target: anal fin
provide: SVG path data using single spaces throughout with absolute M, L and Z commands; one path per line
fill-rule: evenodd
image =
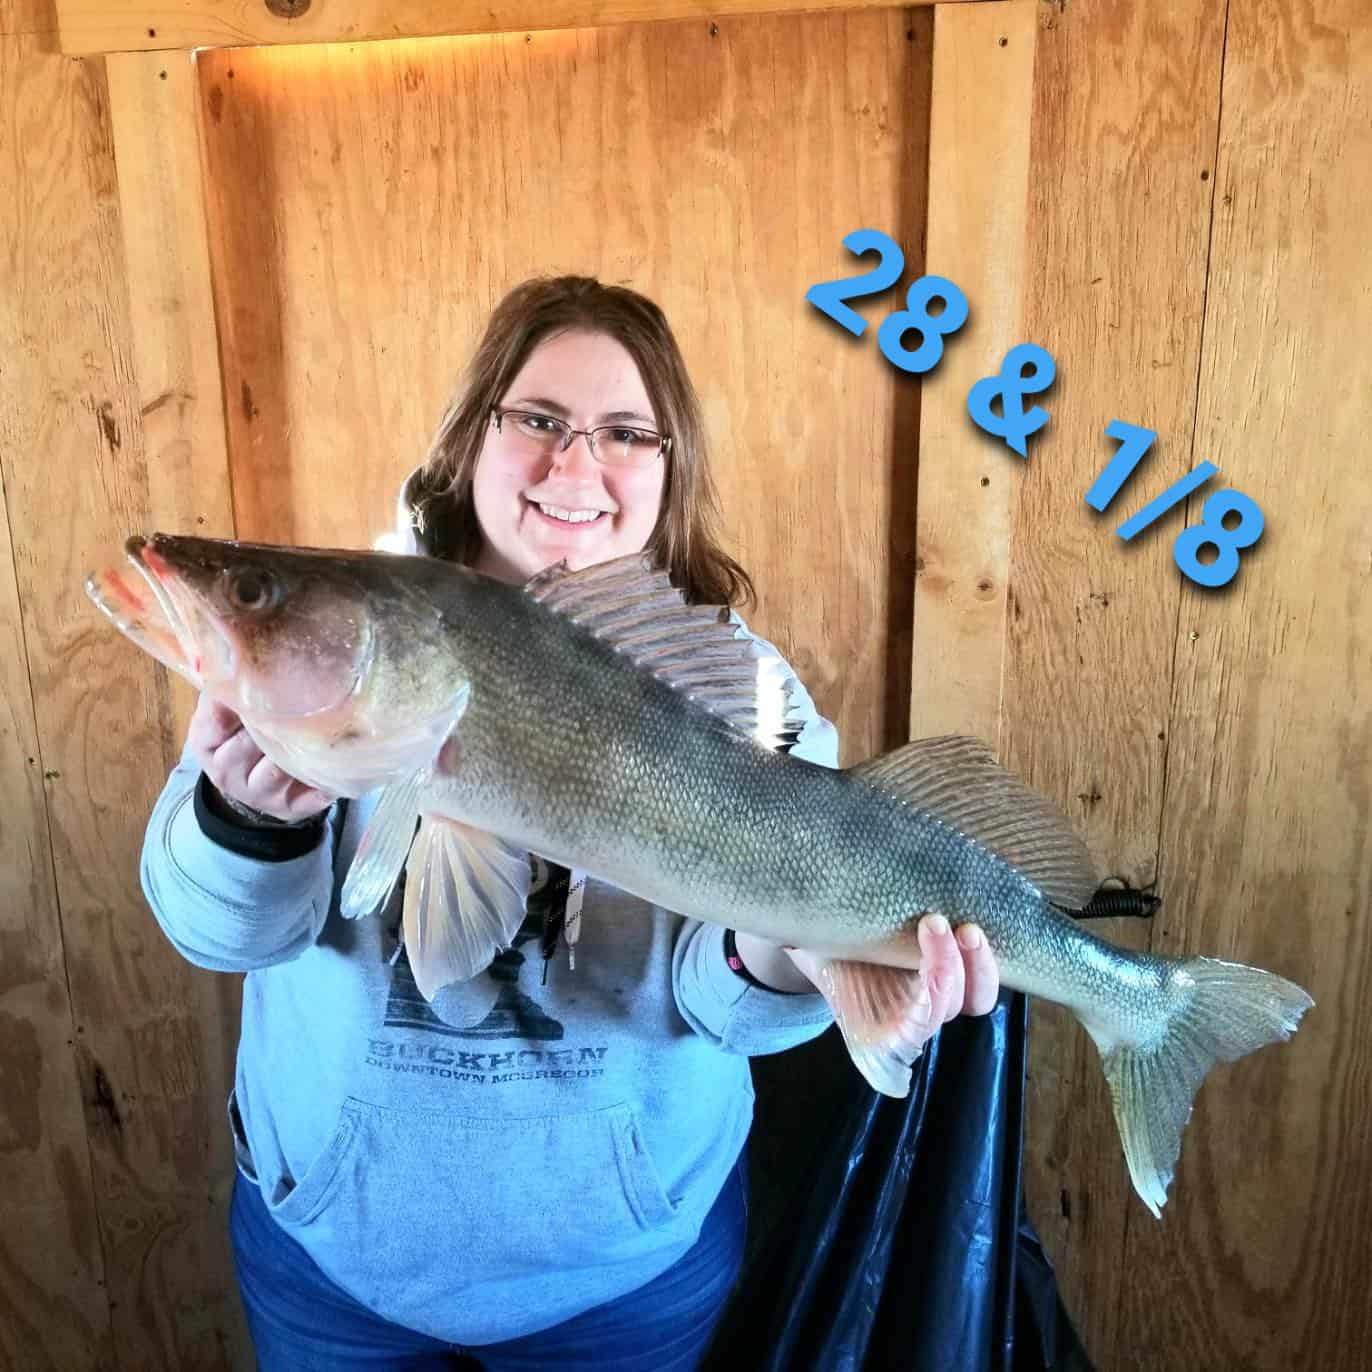
M 912 1068 L 929 1036 L 930 997 L 917 971 L 861 962 L 823 958 L 804 950 L 794 950 L 790 956 L 813 982 L 833 1009 L 836 1021 L 853 1062 L 872 1087 L 882 1094 L 902 1099 L 909 1094 Z

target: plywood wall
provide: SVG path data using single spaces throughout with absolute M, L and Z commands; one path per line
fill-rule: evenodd
M 109 561 L 126 535 L 161 517 L 135 377 L 129 296 L 104 62 L 56 56 L 41 13 L 20 14 L 0 40 L 0 163 L 7 181 L 0 203 L 0 471 L 6 532 L 0 540 L 0 628 L 5 698 L 0 724 L 3 962 L 0 1050 L 0 1363 L 18 1369 L 243 1367 L 244 1351 L 224 1229 L 231 1160 L 223 1123 L 236 1019 L 235 979 L 206 977 L 185 963 L 157 932 L 138 889 L 137 860 L 145 820 L 178 744 L 165 674 L 121 648 L 92 616 L 80 586 L 87 572 Z
M 1366 243 L 1372 151 L 1372 38 L 1361 3 L 1309 5 L 1272 1 L 1107 3 L 1047 11 L 1038 45 L 1028 333 L 1053 351 L 1060 368 L 1051 428 L 1025 477 L 1016 536 L 1003 724 L 1009 759 L 1068 804 L 1107 870 L 1156 887 L 1167 903 L 1152 926 L 1108 932 L 1159 952 L 1223 956 L 1275 968 L 1309 988 L 1317 1003 L 1293 1043 L 1217 1071 L 1200 1093 L 1164 1221 L 1157 1223 L 1129 1196 L 1096 1053 L 1062 1015 L 1034 1009 L 1030 1130 L 1032 1210 L 1093 1354 L 1104 1368 L 1362 1368 L 1372 1342 L 1365 1288 L 1372 1268 L 1372 1145 L 1364 1117 L 1372 1042 L 1355 1007 L 1372 967 L 1372 735 L 1369 529 L 1372 499 L 1363 437 L 1372 295 Z M 1115 448 L 1101 432 L 1114 417 L 1156 429 L 1159 440 L 1121 503 L 1124 514 L 1201 462 L 1258 502 L 1268 526 L 1231 588 L 1207 593 L 1181 578 L 1171 558 L 1178 516 L 1128 549 L 1080 497 Z M 1199 524 L 1201 498 L 1191 498 L 1185 522 Z
M 238 531 L 242 537 L 335 545 L 367 544 L 387 527 L 399 482 L 418 461 L 492 305 L 527 275 L 579 272 L 634 286 L 660 301 L 677 333 L 705 406 L 731 542 L 766 594 L 750 622 L 780 641 L 858 759 L 882 746 L 891 663 L 908 664 L 918 387 L 802 303 L 811 282 L 852 269 L 840 240 L 855 227 L 877 223 L 920 255 L 930 50 L 900 10 L 392 43 L 209 52 L 200 57 L 212 236 Z
M 730 541 L 763 590 L 751 622 L 782 644 L 858 758 L 903 735 L 908 679 L 918 389 L 800 305 L 811 281 L 849 269 L 840 239 L 859 221 L 885 225 L 920 265 L 931 17 L 874 12 L 413 43 L 205 53 L 195 71 L 184 53 L 62 59 L 43 41 L 6 38 L 4 163 L 20 168 L 19 193 L 0 222 L 26 285 L 3 317 L 5 350 L 23 363 L 5 394 L 3 464 L 14 585 L 0 621 L 14 645 L 3 758 L 24 827 L 1 830 L 16 859 L 15 986 L 4 1011 L 29 1031 L 0 1050 L 25 1111 L 10 1126 L 26 1159 L 23 1190 L 4 1188 L 6 1265 L 0 1291 L 15 1366 L 246 1367 L 222 1214 L 232 1176 L 222 1115 L 236 1035 L 238 981 L 188 967 L 162 941 L 137 892 L 137 856 L 147 812 L 185 733 L 185 694 L 102 623 L 80 593 L 84 573 L 116 556 L 125 535 L 154 526 L 271 539 L 366 545 L 388 525 L 398 484 L 419 459 L 488 312 L 503 291 L 532 272 L 581 271 L 640 287 L 664 303 L 697 379 L 714 439 Z M 202 151 L 208 192 L 203 220 L 188 203 Z M 69 1212 L 68 1238 L 51 1243 L 51 1216 Z M 219 366 L 205 366 L 213 328 Z
M 1220 1071 L 1203 1090 L 1161 1226 L 1131 1196 L 1095 1051 L 1064 1014 L 1035 1011 L 1028 1148 L 1031 1209 L 1098 1367 L 1361 1368 L 1368 1343 L 1372 1146 L 1364 1121 L 1369 1047 L 1358 1003 L 1370 969 L 1369 498 L 1361 434 L 1372 307 L 1365 248 L 1372 58 L 1358 0 L 1118 0 L 1037 6 L 1028 131 L 989 122 L 975 84 L 1020 80 L 1025 6 L 975 6 L 1008 22 L 958 16 L 934 92 L 930 12 L 874 11 L 366 45 L 72 59 L 58 54 L 46 3 L 0 1 L 0 573 L 0 1159 L 0 1366 L 61 1369 L 250 1367 L 223 1230 L 231 1167 L 222 1115 L 236 1037 L 237 979 L 192 970 L 162 942 L 136 888 L 141 828 L 183 733 L 187 699 L 92 612 L 80 579 L 149 524 L 312 542 L 367 543 L 383 529 L 398 481 L 418 459 L 483 318 L 503 290 L 531 271 L 584 270 L 655 294 L 673 318 L 707 407 L 731 540 L 763 594 L 752 621 L 790 654 L 856 760 L 904 737 L 908 712 L 939 727 L 992 711 L 1003 755 L 1070 810 L 1104 868 L 1166 895 L 1163 919 L 1104 931 L 1131 946 L 1235 956 L 1278 968 L 1310 988 L 1318 1003 L 1294 1044 Z M 891 232 L 922 271 L 925 227 L 1000 329 L 1013 317 L 1058 360 L 1051 423 L 1025 463 L 983 444 L 979 472 L 961 473 L 970 436 L 949 396 L 978 370 L 968 354 L 931 378 L 922 436 L 919 386 L 801 305 L 808 284 L 852 269 L 841 237 L 867 224 Z M 1200 501 L 1127 549 L 1081 497 L 1114 448 L 1102 431 L 1116 417 L 1159 431 L 1125 509 L 1207 458 L 1266 511 L 1269 529 L 1230 591 L 1199 592 L 1172 565 L 1170 542 Z M 957 172 L 1028 136 L 1020 241 L 976 238 L 1004 220 Z M 178 231 L 164 241 L 136 223 L 153 202 Z M 207 175 L 203 219 L 188 200 L 200 155 Z M 929 157 L 930 100 L 948 140 Z M 1019 264 L 1002 282 L 987 255 Z

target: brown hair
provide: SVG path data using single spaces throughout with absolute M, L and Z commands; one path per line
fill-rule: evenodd
M 575 329 L 606 334 L 618 341 L 636 362 L 661 431 L 671 438 L 661 509 L 645 551 L 693 603 L 732 605 L 753 600 L 754 588 L 745 570 L 722 550 L 717 537 L 718 498 L 709 470 L 707 442 L 700 404 L 674 336 L 660 307 L 640 293 L 583 276 L 529 279 L 509 292 L 493 311 L 483 337 L 444 414 L 422 467 L 409 480 L 403 497 L 413 511 L 419 545 L 433 555 L 466 564 L 475 560 L 482 543 L 472 496 L 472 479 L 491 414 L 537 344 L 552 335 Z

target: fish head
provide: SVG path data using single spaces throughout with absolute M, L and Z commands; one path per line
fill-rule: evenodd
M 460 672 L 431 670 L 436 658 L 424 648 L 444 635 L 439 602 L 425 592 L 428 559 L 373 552 L 297 548 L 156 534 L 127 540 L 125 550 L 130 566 L 94 574 L 86 583 L 91 598 L 128 637 L 200 690 L 237 712 L 263 751 L 292 776 L 339 794 L 354 794 L 403 777 L 434 759 L 464 707 L 469 687 Z

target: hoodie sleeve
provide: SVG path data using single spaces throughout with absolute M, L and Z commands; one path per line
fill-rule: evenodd
M 215 805 L 212 788 L 188 750 L 170 775 L 154 807 L 145 834 L 140 866 L 141 886 L 154 915 L 172 945 L 192 964 L 214 971 L 245 972 L 292 959 L 315 941 L 326 919 L 333 894 L 333 825 L 323 817 L 309 826 L 250 831 L 231 823 Z
M 834 1021 L 833 1012 L 820 992 L 788 993 L 755 986 L 731 971 L 724 956 L 724 926 L 685 918 L 677 936 L 673 958 L 673 989 L 677 1007 L 692 1029 L 724 1051 L 745 1056 L 763 1055 L 785 1050 L 818 1037 Z M 791 754 L 819 765 L 837 769 L 839 741 L 835 725 L 819 715 L 804 685 L 791 673 L 790 687 L 798 712 L 807 721 Z M 750 634 L 764 651 L 778 653 L 774 646 Z

